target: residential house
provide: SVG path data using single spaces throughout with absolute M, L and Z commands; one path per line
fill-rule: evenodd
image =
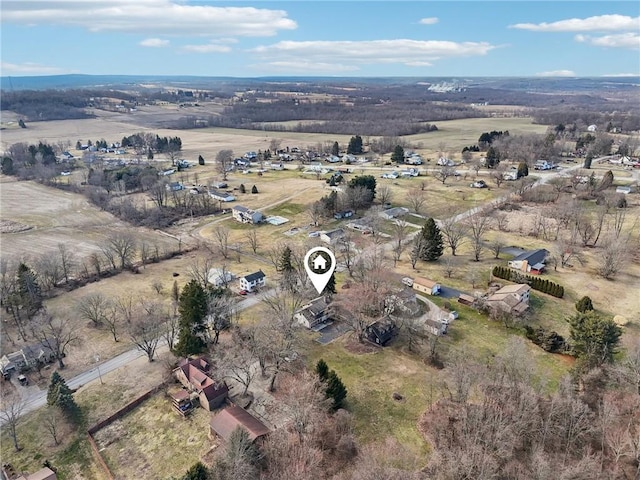
M 434 281 L 422 277 L 418 277 L 413 280 L 413 288 L 418 291 L 424 293 L 431 295 L 440 295 L 441 285 Z
M 517 170 L 510 170 L 503 172 L 503 179 L 507 181 L 514 181 L 518 179 L 518 175 Z
M 201 407 L 207 410 L 211 411 L 219 407 L 226 400 L 229 390 L 225 382 L 215 382 L 209 375 L 210 365 L 206 359 L 200 357 L 191 360 L 187 359 L 181 361 L 178 367 L 173 371 L 176 377 L 184 387 L 193 392 L 197 392 Z
M 320 240 L 328 244 L 333 245 L 337 243 L 341 239 L 346 235 L 343 229 L 339 228 L 334 230 L 323 232 L 320 236 Z
M 382 346 L 384 346 L 390 342 L 398 333 L 398 329 L 394 321 L 387 317 L 386 319 L 373 322 L 366 327 L 364 333 L 366 338 L 373 343 Z
M 257 288 L 265 287 L 266 283 L 266 275 L 260 270 L 258 271 L 244 276 L 239 279 L 240 287 L 243 290 L 250 292 Z
M 471 306 L 475 303 L 475 297 L 472 296 L 464 293 L 460 293 L 458 298 L 458 302 L 464 305 Z
M 489 309 L 493 311 L 499 311 L 519 315 L 529 308 L 529 303 L 531 286 L 524 284 L 515 284 L 502 287 L 486 299 L 486 304 Z
M 262 222 L 264 218 L 263 213 L 249 209 L 243 206 L 238 205 L 233 207 L 232 212 L 233 218 L 242 223 L 257 224 Z
M 440 157 L 437 161 L 437 165 L 440 166 L 446 166 L 451 167 L 455 165 L 455 163 L 451 160 L 445 157 Z
M 538 250 L 527 251 L 517 256 L 508 262 L 508 267 L 524 272 L 534 274 L 540 274 L 544 271 L 545 265 L 544 261 L 549 253 L 546 249 L 536 249 Z
M 309 329 L 313 329 L 313 328 L 323 324 L 329 320 L 330 314 L 329 306 L 324 296 L 320 296 L 312 300 L 301 308 L 295 313 L 295 319 L 302 325 Z
M 448 323 L 446 322 L 436 320 L 427 318 L 425 321 L 425 330 L 429 333 L 435 336 L 441 336 L 447 333 Z
M 590 132 L 596 132 L 597 130 L 597 125 L 593 124 L 587 127 L 587 131 Z
M 405 316 L 414 316 L 420 314 L 420 309 L 415 292 L 410 288 L 399 288 L 388 294 L 385 299 L 385 311 L 390 314 Z
M 633 186 L 617 186 L 616 189 L 616 193 L 627 194 L 633 193 L 635 189 L 634 188 Z
M 218 436 L 224 440 L 228 440 L 235 429 L 239 427 L 245 430 L 248 434 L 248 438 L 252 442 L 270 433 L 270 429 L 262 422 L 247 411 L 239 406 L 234 405 L 226 408 L 217 413 L 210 421 L 210 429 L 209 433 L 210 437 Z
M 401 175 L 404 177 L 415 177 L 419 176 L 419 170 L 416 168 L 408 168 L 410 169 L 403 170 L 401 171 Z
M 170 182 L 165 186 L 168 191 L 180 191 L 184 189 L 184 187 L 182 183 L 178 182 Z
M 234 275 L 230 272 L 224 269 L 211 268 L 208 273 L 207 278 L 207 282 L 217 287 L 227 286 L 233 279 Z
M 408 214 L 409 210 L 407 208 L 403 207 L 395 207 L 383 211 L 379 214 L 384 218 L 389 219 L 389 220 L 401 217 L 407 214 Z
M 54 362 L 56 358 L 55 352 L 49 347 L 49 341 L 26 346 L 19 350 L 2 356 L 0 359 L 0 373 L 7 378 L 14 372 L 22 372 L 38 366 Z M 51 340 L 51 346 L 55 348 L 55 340 Z
M 57 475 L 52 469 L 45 467 L 32 474 L 24 473 L 20 473 L 16 472 L 12 465 L 5 463 L 2 467 L 0 478 L 3 480 L 57 480 Z
M 418 154 L 414 153 L 412 153 L 407 156 L 405 156 L 404 160 L 405 164 L 416 165 L 422 165 L 423 161 L 422 157 Z
M 219 189 L 228 188 L 228 184 L 226 182 L 222 182 L 222 181 L 220 182 L 214 182 L 211 186 L 212 189 Z
M 349 218 L 353 216 L 354 212 L 351 210 L 347 210 L 339 212 L 338 212 L 334 214 L 334 218 L 339 220 L 340 219 Z
M 214 199 L 223 202 L 231 202 L 236 200 L 235 196 L 231 195 L 230 193 L 215 189 L 209 189 L 209 195 Z

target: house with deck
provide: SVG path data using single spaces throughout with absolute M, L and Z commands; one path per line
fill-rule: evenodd
M 200 404 L 206 410 L 211 411 L 221 406 L 227 398 L 229 390 L 225 382 L 218 382 L 212 379 L 209 374 L 211 369 L 210 363 L 202 357 L 191 359 L 185 359 L 180 362 L 178 367 L 174 370 L 174 374 L 177 379 L 189 392 L 197 392 Z
M 525 251 L 508 262 L 509 267 L 526 273 L 537 274 L 541 274 L 545 268 L 545 260 L 549 253 L 546 249 L 536 249 L 538 250 Z
M 515 315 L 519 315 L 525 312 L 529 306 L 530 294 L 531 286 L 524 284 L 516 284 L 504 286 L 491 295 L 486 300 L 486 304 L 490 311 L 497 312 L 502 312 Z
M 302 325 L 309 329 L 311 329 L 328 321 L 330 317 L 329 304 L 323 295 L 312 300 L 301 308 L 295 313 L 295 319 Z

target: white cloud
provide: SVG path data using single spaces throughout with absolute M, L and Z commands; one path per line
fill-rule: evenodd
M 348 72 L 360 70 L 358 67 L 351 65 L 345 65 L 337 63 L 329 63 L 306 61 L 276 61 L 272 62 L 251 65 L 251 67 L 263 71 L 294 73 L 316 73 L 333 74 L 341 72 Z
M 640 77 L 640 73 L 618 73 L 614 74 L 607 74 L 601 76 L 603 77 Z
M 608 15 L 594 16 L 582 19 L 578 18 L 567 19 L 550 23 L 543 22 L 538 24 L 526 23 L 521 23 L 509 26 L 512 28 L 534 31 L 549 32 L 575 32 L 598 31 L 605 31 L 636 30 L 640 29 L 640 17 L 633 17 L 616 14 Z
M 554 71 L 550 71 L 537 73 L 536 76 L 545 77 L 576 77 L 575 72 L 574 72 L 570 70 L 556 70 Z
M 435 24 L 439 22 L 439 19 L 436 17 L 429 17 L 425 18 L 422 18 L 419 22 L 419 24 L 427 25 L 431 25 Z
M 585 42 L 597 46 L 619 48 L 623 48 L 640 49 L 640 35 L 636 33 L 628 33 L 616 34 L 597 37 L 579 34 L 575 36 L 575 40 L 579 42 Z
M 286 11 L 247 7 L 220 7 L 199 4 L 193 5 L 187 4 L 182 0 L 77 0 L 73 1 L 55 0 L 48 1 L 34 0 L 2 0 L 2 22 L 29 25 L 64 25 L 81 27 L 93 31 L 108 31 L 142 33 L 150 33 L 158 35 L 223 36 L 272 36 L 281 30 L 291 30 L 297 28 L 297 24 L 288 18 Z
M 20 64 L 16 64 L 5 62 L 0 63 L 2 75 L 15 74 L 28 76 L 29 75 L 52 75 L 66 73 L 71 73 L 61 68 L 48 66 L 35 63 L 27 62 Z
M 409 62 L 406 62 L 405 65 L 415 67 L 419 67 L 432 66 L 433 64 L 429 62 L 413 61 Z
M 278 62 L 290 62 L 305 61 L 315 64 L 340 64 L 344 65 L 361 64 L 407 64 L 411 62 L 429 63 L 435 60 L 448 57 L 464 57 L 485 55 L 496 46 L 483 42 L 422 41 L 403 39 L 389 40 L 357 41 L 284 41 L 269 45 L 260 46 L 250 51 L 264 57 L 269 57 Z
M 188 45 L 184 46 L 182 49 L 187 52 L 200 53 L 226 53 L 231 51 L 231 47 L 224 45 L 217 44 L 211 43 L 212 44 Z
M 138 44 L 145 47 L 164 47 L 169 45 L 169 41 L 167 40 L 156 38 L 148 38 L 143 40 Z

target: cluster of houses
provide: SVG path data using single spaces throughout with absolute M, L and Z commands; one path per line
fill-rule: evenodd
M 260 289 L 266 287 L 266 274 L 261 270 L 244 275 L 238 278 L 238 286 L 241 292 L 249 293 Z M 207 279 L 209 283 L 217 287 L 228 287 L 235 278 L 232 272 L 225 269 L 211 268 L 208 273 Z
M 207 359 L 200 357 L 182 360 L 174 371 L 174 376 L 182 385 L 182 389 L 168 392 L 174 406 L 181 415 L 186 415 L 198 405 L 209 412 L 219 411 L 212 415 L 208 427 L 210 438 L 218 437 L 226 441 L 237 428 L 242 428 L 247 432 L 249 440 L 253 442 L 267 435 L 271 430 L 259 419 L 247 410 L 233 403 L 228 385 L 223 381 L 218 381 L 213 378 L 211 364 Z

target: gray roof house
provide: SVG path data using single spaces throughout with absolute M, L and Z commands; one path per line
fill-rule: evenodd
M 232 195 L 226 192 L 211 188 L 213 189 L 209 189 L 209 194 L 213 199 L 224 202 L 230 202 L 235 201 L 235 197 Z
M 320 240 L 328 244 L 335 244 L 339 240 L 345 236 L 345 233 L 343 229 L 339 228 L 334 230 L 324 232 L 320 236 Z
M 260 270 L 258 271 L 244 276 L 239 279 L 240 288 L 249 292 L 250 292 L 257 288 L 266 286 L 266 275 Z
M 539 274 L 545 269 L 545 259 L 549 253 L 546 249 L 538 249 L 524 252 L 508 262 L 508 267 L 528 273 Z
M 252 210 L 240 205 L 238 205 L 233 207 L 232 212 L 233 218 L 242 223 L 256 224 L 262 222 L 264 218 L 263 214 L 260 212 Z
M 395 207 L 383 211 L 380 215 L 384 218 L 389 219 L 394 219 L 406 215 L 409 211 L 407 208 L 403 207 Z
M 295 313 L 295 318 L 299 323 L 307 328 L 312 329 L 317 326 L 323 324 L 329 320 L 329 314 L 328 303 L 323 295 L 312 300 L 301 308 Z

